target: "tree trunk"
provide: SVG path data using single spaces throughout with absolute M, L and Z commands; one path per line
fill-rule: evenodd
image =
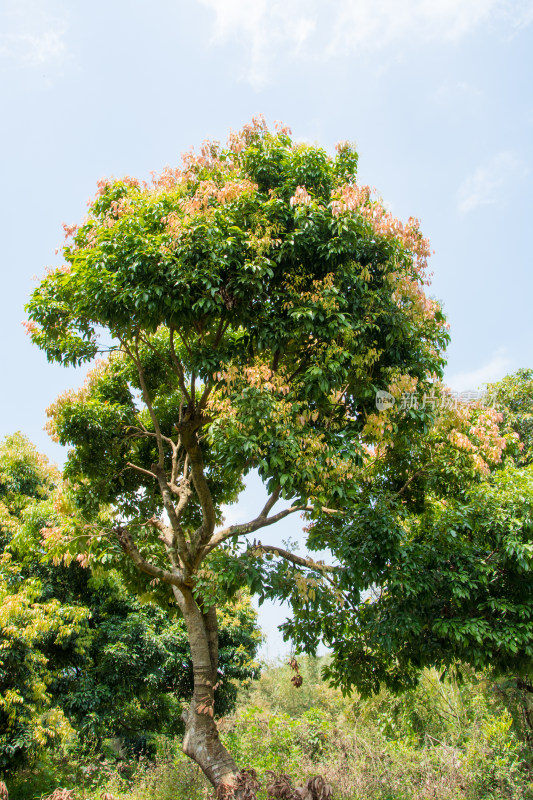
M 214 717 L 214 688 L 217 681 L 218 657 L 218 640 L 216 610 L 212 606 L 206 613 L 202 612 L 189 589 L 173 587 L 176 598 L 186 622 L 193 666 L 194 682 L 193 696 L 188 711 L 184 713 L 185 729 L 183 744 L 183 752 L 194 760 L 200 767 L 215 789 L 222 787 L 233 788 L 239 771 L 232 757 L 220 740 Z M 233 796 L 239 797 L 238 790 Z

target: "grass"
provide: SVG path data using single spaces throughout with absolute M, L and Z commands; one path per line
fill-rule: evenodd
M 397 698 L 385 691 L 366 701 L 355 695 L 348 699 L 321 682 L 319 660 L 302 659 L 303 685 L 297 689 L 291 684 L 291 671 L 284 665 L 271 666 L 240 698 L 235 715 L 219 721 L 220 734 L 241 767 L 255 767 L 263 784 L 257 800 L 266 800 L 265 786 L 271 772 L 288 774 L 294 785 L 302 785 L 307 778 L 321 773 L 332 786 L 336 800 L 533 800 L 531 753 L 521 721 L 527 717 L 515 694 L 507 692 L 489 676 L 468 673 L 462 683 L 454 674 L 443 683 L 434 671 L 426 671 L 418 689 Z M 75 800 L 104 800 L 107 793 L 117 800 L 205 800 L 212 794 L 199 769 L 181 754 L 179 743 L 160 737 L 156 741 L 156 754 L 152 759 L 126 762 L 89 754 L 49 754 L 48 765 L 17 776 L 10 784 L 10 800 L 40 800 L 59 785 L 75 788 Z

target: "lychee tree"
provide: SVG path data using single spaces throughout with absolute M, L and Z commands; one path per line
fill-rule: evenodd
M 378 559 L 370 583 L 377 584 L 386 572 L 388 546 L 396 547 L 402 514 L 420 512 L 429 494 L 460 494 L 465 480 L 484 481 L 486 468 L 500 459 L 504 444 L 495 420 L 482 409 L 448 409 L 438 424 L 434 403 L 404 408 L 400 398 L 412 393 L 435 397 L 449 333 L 440 305 L 424 293 L 429 246 L 414 218 L 402 224 L 356 179 L 357 153 L 348 143 L 339 143 L 335 157 L 318 147 L 295 142 L 286 127 L 270 133 L 261 117 L 229 137 L 228 145 L 204 142 L 199 155 L 187 153 L 180 168 L 165 170 L 148 184 L 129 178 L 101 181 L 84 223 L 66 228 L 65 264 L 44 277 L 28 304 L 30 336 L 51 360 L 73 366 L 99 358 L 81 389 L 61 395 L 49 411 L 51 433 L 71 448 L 65 469 L 76 511 L 71 525 L 49 532 L 48 544 L 85 553 L 87 559 L 117 565 L 140 590 L 168 586 L 185 618 L 194 670 L 194 691 L 185 719 L 184 751 L 197 761 L 214 787 L 238 785 L 239 769 L 219 738 L 214 718 L 214 697 L 219 683 L 217 607 L 246 583 L 257 594 L 291 598 L 301 627 L 297 638 L 303 648 L 317 644 L 311 628 L 324 634 L 340 674 L 350 654 L 341 647 L 350 632 L 349 609 L 356 610 L 367 576 L 353 550 Z M 335 557 L 331 565 L 269 543 L 268 531 L 279 519 L 307 517 L 308 548 L 329 548 Z M 224 525 L 223 506 L 236 501 L 249 471 L 258 471 L 269 497 L 246 524 Z M 333 634 L 321 619 L 344 608 Z M 375 399 L 377 390 L 388 392 L 390 408 L 377 410 Z M 428 458 L 433 468 L 421 471 L 418 456 Z M 362 509 L 366 508 L 370 523 L 365 533 Z M 445 468 L 450 459 L 455 465 L 447 481 Z M 345 670 L 350 686 L 355 674 Z

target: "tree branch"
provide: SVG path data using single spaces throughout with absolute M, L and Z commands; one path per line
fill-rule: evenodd
M 183 530 L 172 499 L 169 486 L 164 469 L 155 464 L 151 466 L 157 477 L 164 506 L 169 518 L 173 533 L 173 544 L 185 568 L 190 570 L 190 554 Z M 180 499 L 180 504 L 183 499 L 183 509 L 186 505 L 189 496 L 184 493 L 185 497 Z
M 163 440 L 159 424 L 151 403 L 150 395 L 146 384 L 138 349 L 138 337 L 135 341 L 135 356 L 126 344 L 124 340 L 119 337 L 122 346 L 135 364 L 136 365 L 144 401 L 148 409 L 155 431 L 159 457 L 159 463 L 162 468 L 164 464 L 164 457 Z
M 281 487 L 279 484 L 275 489 L 272 495 L 268 498 L 267 502 L 262 510 L 259 515 L 259 518 L 267 518 L 270 511 L 279 499 L 281 491 Z
M 201 449 L 195 431 L 183 425 L 180 429 L 183 445 L 187 453 L 193 485 L 200 503 L 202 514 L 202 524 L 195 532 L 192 537 L 193 548 L 196 550 L 207 542 L 212 535 L 216 520 L 215 509 L 210 489 L 204 473 L 204 467 Z
M 174 343 L 174 329 L 170 327 L 170 346 L 172 359 L 178 378 L 181 390 L 189 405 L 193 406 L 193 400 L 187 390 L 185 382 L 185 375 L 183 367 L 176 353 Z
M 152 564 L 144 559 L 140 554 L 128 530 L 118 525 L 114 530 L 120 545 L 125 553 L 132 559 L 139 569 L 145 573 L 166 583 L 179 587 L 183 586 L 184 582 L 184 577 L 181 571 L 176 570 L 172 572 L 163 569 Z
M 335 572 L 340 571 L 340 568 L 330 565 L 323 564 L 315 561 L 309 558 L 304 558 L 290 552 L 282 548 L 266 545 L 265 546 L 260 542 L 253 548 L 261 552 L 270 553 L 281 557 L 297 566 L 299 566 L 322 572 Z
M 143 474 L 151 477 L 157 480 L 157 475 L 154 473 L 130 462 L 127 462 L 126 466 L 131 468 Z
M 246 535 L 264 527 L 269 526 L 294 513 L 305 511 L 313 511 L 312 507 L 302 505 L 291 507 L 279 512 L 271 517 L 261 516 L 262 512 L 256 519 L 244 524 L 232 525 L 222 529 L 212 536 L 209 542 L 200 552 L 198 563 L 210 552 L 224 541 L 234 536 L 242 535 Z M 272 500 L 272 496 L 269 501 Z

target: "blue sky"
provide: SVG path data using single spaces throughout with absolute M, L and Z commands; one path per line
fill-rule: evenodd
M 63 242 L 62 222 L 80 222 L 98 178 L 128 174 L 143 179 L 153 170 L 177 164 L 181 153 L 208 137 L 222 140 L 257 113 L 290 125 L 296 138 L 318 143 L 330 150 L 343 138 L 358 143 L 361 181 L 376 187 L 397 217 L 417 216 L 434 249 L 432 294 L 443 302 L 452 329 L 447 379 L 454 389 L 474 389 L 520 367 L 533 366 L 531 310 L 533 283 L 531 267 L 533 136 L 533 0 L 229 0 L 92 0 L 1 0 L 0 5 L 1 176 L 2 282 L 1 304 L 2 352 L 1 434 L 22 430 L 51 458 L 60 462 L 65 456 L 42 430 L 46 406 L 64 389 L 78 384 L 84 375 L 47 363 L 43 354 L 31 346 L 21 325 L 28 295 L 46 266 L 61 263 L 53 251 Z M 236 515 L 255 509 L 257 487 L 251 487 Z

